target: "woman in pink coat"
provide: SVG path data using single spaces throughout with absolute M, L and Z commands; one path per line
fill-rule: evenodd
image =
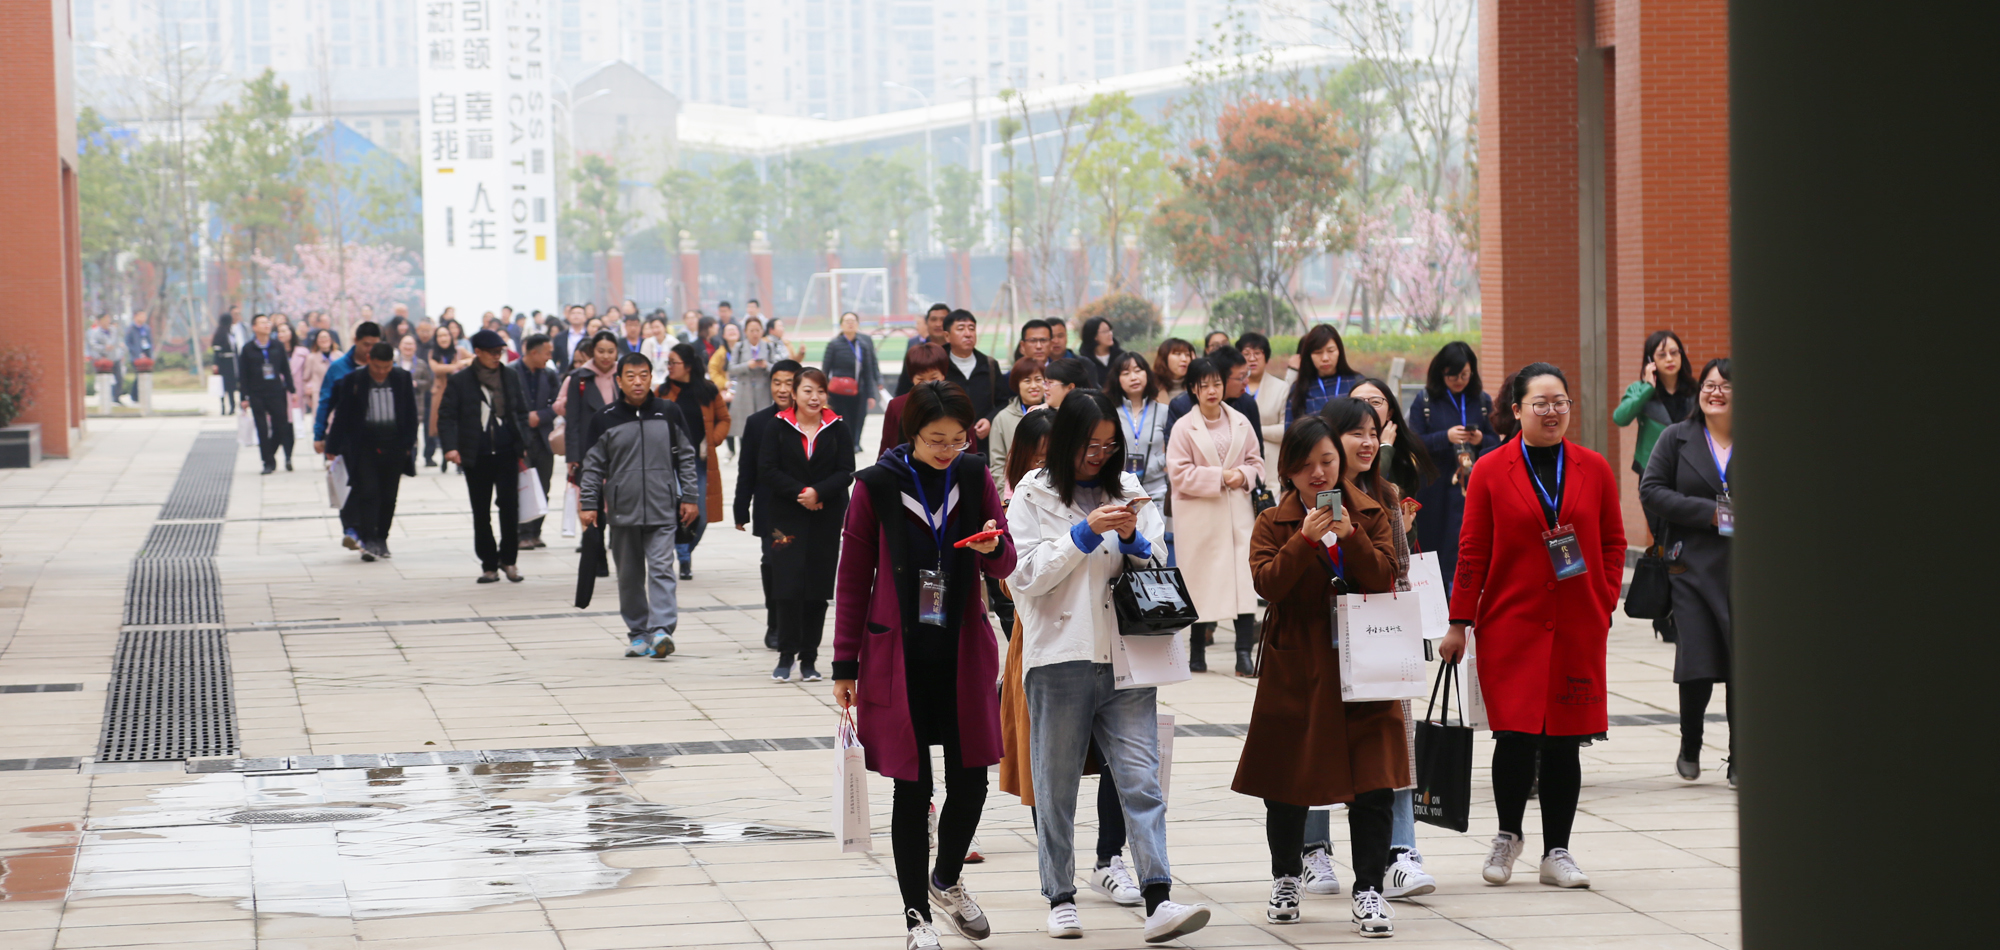
M 1256 637 L 1257 595 L 1250 566 L 1250 538 L 1256 519 L 1249 493 L 1264 473 L 1259 433 L 1244 415 L 1222 402 L 1226 377 L 1222 365 L 1204 357 L 1190 361 L 1184 380 L 1196 406 L 1175 423 L 1166 448 L 1166 472 L 1171 487 L 1177 544 L 1176 558 L 1201 619 L 1189 632 L 1190 669 L 1205 672 L 1204 641 L 1221 620 L 1234 622 L 1237 675 L 1252 676 L 1251 656 Z

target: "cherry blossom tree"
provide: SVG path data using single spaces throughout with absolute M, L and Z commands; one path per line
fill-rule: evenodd
M 1385 302 L 1385 311 L 1400 310 L 1410 330 L 1435 333 L 1452 317 L 1472 287 L 1477 274 L 1477 254 L 1466 246 L 1450 215 L 1433 209 L 1413 188 L 1404 187 L 1395 203 L 1365 216 L 1357 229 L 1354 274 L 1371 298 Z
M 343 248 L 327 243 L 296 246 L 297 265 L 259 256 L 254 260 L 270 274 L 275 305 L 287 313 L 300 314 L 310 310 L 326 310 L 335 324 L 346 329 L 355 321 L 363 305 L 373 306 L 377 312 L 386 312 L 392 304 L 406 301 L 414 291 L 413 269 L 402 249 L 391 245 L 346 244 Z

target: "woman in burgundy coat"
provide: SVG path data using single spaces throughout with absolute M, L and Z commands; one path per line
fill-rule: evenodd
M 1515 374 L 1509 395 L 1521 435 L 1481 457 L 1471 474 L 1450 604 L 1451 628 L 1440 648 L 1441 657 L 1454 664 L 1463 654 L 1467 626 L 1477 631 L 1477 672 L 1495 739 L 1492 773 L 1500 829 L 1481 873 L 1488 884 L 1506 884 L 1523 847 L 1523 817 L 1540 750 L 1540 800 L 1545 849 L 1540 866 L 1540 882 L 1561 887 L 1589 887 L 1589 880 L 1567 850 L 1580 790 L 1580 742 L 1606 730 L 1606 646 L 1608 629 L 1622 581 L 1626 547 L 1615 477 L 1603 456 L 1563 439 L 1575 410 L 1561 369 L 1537 362 Z
M 892 848 L 912 948 L 938 947 L 928 904 L 936 904 L 964 936 L 980 940 L 992 933 L 987 920 L 961 880 L 962 865 L 983 809 L 989 767 L 1001 759 L 997 642 L 988 622 L 980 575 L 1004 579 L 1014 570 L 1016 557 L 998 494 L 982 458 L 963 454 L 978 416 L 964 391 L 950 382 L 926 382 L 908 392 L 902 420 L 905 441 L 855 477 L 862 489 L 853 493 L 843 532 L 835 593 L 834 698 L 843 710 L 860 703 L 856 723 L 868 768 L 893 779 Z M 939 810 L 937 864 L 930 866 L 928 816 L 933 786 L 928 746 L 944 746 L 946 800 Z M 1000 535 L 960 548 L 954 543 L 996 528 Z

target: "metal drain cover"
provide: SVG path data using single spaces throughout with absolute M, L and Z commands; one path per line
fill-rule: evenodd
M 223 820 L 234 823 L 251 824 L 292 824 L 337 822 L 372 818 L 387 813 L 389 809 L 374 807 L 323 807 L 246 810 L 221 816 Z

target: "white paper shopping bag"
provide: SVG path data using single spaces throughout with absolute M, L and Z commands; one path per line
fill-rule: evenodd
M 252 411 L 239 405 L 237 410 L 238 422 L 237 438 L 240 446 L 245 447 L 255 447 L 259 445 L 259 438 Z
M 1157 713 L 1159 770 L 1158 779 L 1162 802 L 1168 801 L 1175 732 L 1175 718 L 1173 714 Z
M 842 715 L 836 731 L 833 800 L 833 833 L 840 842 L 842 853 L 871 851 L 872 847 L 864 754 L 851 712 Z
M 524 468 L 519 474 L 517 482 L 518 508 L 518 521 L 524 523 L 547 516 L 548 508 L 547 492 L 543 489 L 538 472 L 532 468 Z
M 1112 635 L 1111 654 L 1115 688 L 1120 690 L 1164 685 L 1191 680 L 1189 652 L 1184 638 L 1189 634 L 1186 630 L 1169 635 L 1153 636 Z
M 1423 552 L 1411 555 L 1408 577 L 1412 592 L 1418 595 L 1422 618 L 1422 632 L 1425 639 L 1439 639 L 1445 636 L 1449 627 L 1449 604 L 1436 552 Z
M 573 483 L 565 482 L 565 503 L 562 524 L 561 535 L 566 538 L 575 537 L 580 529 L 580 487 Z
M 1466 727 L 1474 729 L 1488 729 L 1488 714 L 1477 672 L 1475 636 L 1470 629 L 1466 633 L 1465 652 L 1459 664 L 1457 679 L 1461 686 L 1462 694 L 1462 707 Z
M 336 509 L 342 508 L 350 493 L 349 477 L 344 457 L 335 456 L 327 471 L 327 483 L 330 507 Z
M 1350 594 L 1337 597 L 1336 618 L 1342 700 L 1349 702 L 1396 700 L 1427 696 L 1421 627 L 1422 619 L 1418 598 L 1406 592 L 1398 594 Z

